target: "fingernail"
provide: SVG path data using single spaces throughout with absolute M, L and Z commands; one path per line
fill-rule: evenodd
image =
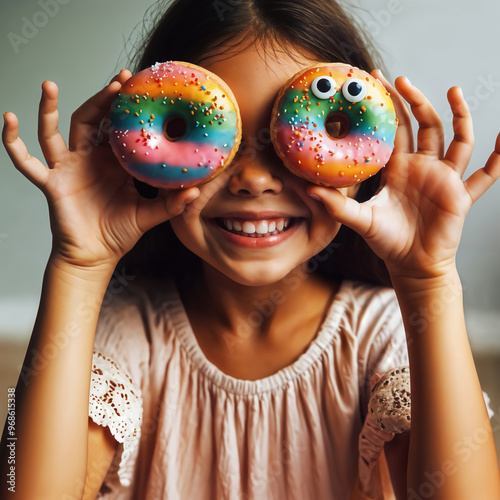
M 411 81 L 406 77 L 404 77 L 406 81 L 406 83 L 410 86 L 412 86 Z
M 460 97 L 462 98 L 464 97 L 463 92 L 463 91 L 459 86 L 458 88 L 458 92 Z
M 197 199 L 199 195 L 193 195 L 189 197 L 184 201 L 185 205 L 187 205 L 191 203 L 196 199 Z
M 308 193 L 309 196 L 314 199 L 318 201 L 322 201 L 320 197 L 317 194 L 313 193 Z

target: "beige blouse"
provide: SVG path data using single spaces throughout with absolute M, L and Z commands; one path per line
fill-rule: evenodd
M 349 499 L 356 478 L 358 455 L 358 438 L 366 413 L 372 374 L 409 363 L 400 312 L 393 290 L 354 282 L 344 282 L 335 296 L 326 319 L 306 351 L 293 363 L 268 377 L 254 381 L 237 379 L 227 375 L 206 359 L 198 344 L 175 286 L 170 283 L 160 286 L 144 285 L 136 280 L 120 292 L 107 295 L 100 317 L 96 337 L 89 413 L 95 422 L 109 427 L 119 444 L 114 463 L 106 478 L 98 499 L 171 500 L 264 500 Z

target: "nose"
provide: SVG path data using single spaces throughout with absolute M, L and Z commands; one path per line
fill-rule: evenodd
M 275 175 L 273 166 L 268 163 L 261 155 L 255 155 L 253 158 L 238 154 L 234 160 L 235 165 L 232 170 L 229 182 L 229 191 L 234 195 L 246 197 L 257 197 L 267 193 L 275 195 L 281 193 L 283 187 L 283 183 L 281 178 Z

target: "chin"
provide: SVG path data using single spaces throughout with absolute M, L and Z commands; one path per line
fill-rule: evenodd
M 254 262 L 250 262 L 237 267 L 233 266 L 229 267 L 216 265 L 211 267 L 216 274 L 222 274 L 228 279 L 242 286 L 255 287 L 266 287 L 279 282 L 287 277 L 293 270 L 289 268 L 280 268 L 276 266 L 276 262 L 263 264 Z

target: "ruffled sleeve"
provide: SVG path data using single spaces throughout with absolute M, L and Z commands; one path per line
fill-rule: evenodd
M 400 310 L 394 291 L 388 288 L 372 288 L 361 294 L 359 315 L 356 321 L 358 343 L 358 379 L 360 383 L 360 406 L 363 419 L 367 412 L 369 399 L 371 392 L 370 380 L 375 373 L 382 374 L 392 368 L 409 365 L 408 355 L 405 332 Z
M 134 462 L 141 433 L 142 415 L 142 395 L 140 389 L 136 387 L 131 378 L 111 359 L 98 352 L 94 352 L 89 403 L 89 415 L 96 424 L 108 428 L 113 436 L 119 444 L 118 454 L 120 458 L 119 467 L 117 472 L 121 484 L 125 486 L 130 485 Z
M 107 296 L 108 300 L 101 309 L 95 337 L 89 401 L 89 417 L 97 424 L 108 428 L 118 444 L 115 458 L 104 483 L 118 480 L 122 486 L 130 486 L 137 460 L 143 414 L 143 400 L 141 388 L 147 383 L 145 377 L 149 356 L 149 344 L 146 323 L 144 319 L 144 307 L 138 290 L 127 290 Z
M 404 325 L 395 293 L 392 289 L 386 288 L 364 289 L 363 285 L 353 284 L 353 290 L 358 289 L 358 318 L 354 320 L 358 344 L 358 373 L 360 384 L 360 405 L 363 418 L 365 417 L 371 392 L 370 382 L 374 374 L 383 374 L 394 367 L 409 366 L 408 352 Z M 490 420 L 494 414 L 491 408 L 489 396 L 483 391 L 485 402 Z

